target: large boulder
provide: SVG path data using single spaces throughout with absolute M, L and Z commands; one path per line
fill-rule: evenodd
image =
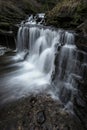
M 69 113 L 63 109 L 64 106 L 58 101 L 53 100 L 50 96 L 48 96 L 41 94 L 42 95 L 35 96 L 31 96 L 25 99 L 20 100 L 7 106 L 6 108 L 6 106 L 0 110 L 0 129 L 3 130 L 37 130 L 78 130 L 84 130 L 83 126 L 81 124 L 77 118 L 73 115 Z

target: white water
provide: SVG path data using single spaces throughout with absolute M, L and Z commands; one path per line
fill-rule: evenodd
M 48 89 L 48 91 L 47 92 L 51 94 L 53 97 L 57 98 L 61 97 L 60 98 L 62 101 L 61 96 L 63 89 L 64 89 L 66 95 L 65 95 L 63 96 L 69 95 L 69 93 L 70 93 L 70 97 L 67 101 L 63 101 L 67 103 L 68 101 L 72 100 L 72 96 L 73 94 L 74 88 L 70 80 L 69 76 L 72 72 L 72 69 L 76 69 L 75 68 L 73 64 L 73 59 L 74 61 L 75 57 L 72 53 L 76 50 L 76 46 L 74 44 L 74 34 L 69 32 L 60 30 L 58 31 L 53 31 L 49 29 L 41 29 L 37 27 L 32 27 L 29 28 L 25 27 L 22 28 L 20 28 L 18 34 L 18 44 L 17 48 L 18 52 L 18 56 L 15 57 L 17 58 L 26 60 L 24 67 L 28 69 L 31 67 L 29 66 L 33 66 L 30 73 L 30 70 L 28 70 L 28 74 L 23 76 L 27 79 L 29 78 L 29 83 L 27 82 L 28 85 L 31 86 L 31 83 L 33 85 L 32 90 L 36 91 L 35 90 L 35 84 L 39 85 L 40 84 L 40 88 L 39 87 L 38 93 L 43 87 L 43 83 L 46 87 L 45 89 L 47 89 L 51 83 L 51 79 L 52 73 L 55 69 L 54 60 L 55 62 L 55 56 L 56 52 L 58 53 L 59 53 L 58 69 L 57 78 L 57 83 L 59 84 L 57 88 L 54 90 Z M 57 49 L 60 45 L 61 49 L 61 50 L 58 51 Z M 67 94 L 66 91 L 68 91 L 70 91 L 69 92 L 68 95 Z M 39 79 L 38 77 L 37 72 L 39 73 Z M 30 77 L 27 78 L 27 76 L 30 75 Z M 23 79 L 23 77 L 20 77 L 20 79 Z M 22 40 L 21 44 L 19 41 L 21 41 Z M 28 54 L 27 55 L 27 56 L 24 55 Z M 56 92 L 56 89 L 58 90 Z M 57 92 L 58 91 L 60 92 L 57 93 Z M 67 106 L 69 106 L 68 103 Z M 31 79 L 32 76 L 32 81 Z M 19 56 L 20 54 L 20 58 Z M 67 90 L 66 89 L 67 87 Z
M 33 66 L 32 72 L 33 72 L 31 77 L 35 77 L 35 75 L 37 72 L 37 70 L 40 75 L 41 73 L 41 78 L 44 74 L 43 78 L 43 80 L 45 76 L 48 83 L 50 83 L 50 79 L 53 67 L 54 62 L 55 46 L 56 43 L 59 42 L 59 36 L 60 38 L 59 32 L 48 30 L 50 29 L 40 29 L 36 27 L 30 27 L 32 28 L 23 27 L 25 28 L 20 27 L 18 34 L 18 38 L 17 49 L 18 53 L 16 57 L 15 56 L 15 60 L 20 60 L 26 58 L 26 61 L 25 68 L 27 63 L 27 69 L 31 69 L 28 67 L 32 66 Z M 40 81 L 41 80 L 40 78 L 39 82 L 37 81 L 38 84 Z M 29 66 L 28 65 L 29 63 Z M 29 74 L 30 76 L 30 73 Z
M 45 18 L 44 20 L 45 16 L 45 13 L 40 13 L 36 14 L 35 16 L 33 15 L 31 15 L 27 18 L 29 19 L 25 19 L 27 20 L 21 22 L 21 25 L 25 25 L 23 24 L 28 25 L 37 25 L 35 24 L 40 25 L 44 23 L 45 23 Z
M 26 96 L 30 94 L 34 94 L 42 92 L 44 92 L 48 94 L 51 94 L 53 98 L 60 99 L 65 105 L 66 110 L 68 108 L 67 107 L 71 109 L 73 101 L 73 96 L 78 93 L 76 92 L 78 91 L 77 86 L 75 79 L 75 77 L 79 79 L 83 77 L 83 73 L 85 69 L 87 58 L 86 59 L 87 54 L 83 54 L 84 60 L 80 64 L 78 60 L 79 56 L 79 53 L 74 43 L 74 34 L 70 32 L 61 30 L 57 30 L 57 31 L 47 28 L 47 29 L 36 27 L 28 27 L 25 25 L 24 27 L 20 27 L 18 32 L 17 43 L 16 47 L 17 46 L 16 50 L 17 52 L 16 56 L 12 57 L 12 61 L 16 63 L 9 66 L 7 67 L 13 67 L 14 69 L 14 70 L 10 72 L 6 72 L 6 74 L 4 74 L 4 78 L 0 77 L 1 83 L 1 87 L 3 88 L 1 93 L 4 93 L 0 100 L 2 100 L 2 102 L 7 102 L 5 101 L 17 99 L 21 97 Z M 53 84 L 51 78 L 54 71 L 56 75 L 54 82 Z M 56 58 L 56 53 L 58 56 L 56 67 L 54 63 Z M 78 68 L 78 63 L 82 66 Z
M 53 85 L 53 88 L 51 92 L 50 92 L 54 98 L 56 98 L 60 99 L 65 106 L 65 109 L 67 109 L 71 112 L 73 113 L 73 106 L 74 98 L 77 97 L 79 89 L 78 91 L 79 84 L 77 83 L 80 81 L 84 81 L 86 79 L 87 71 L 87 53 L 84 52 L 77 49 L 77 47 L 75 45 L 75 39 L 73 34 L 68 32 L 65 32 L 65 45 L 63 45 L 58 55 L 56 67 L 55 72 L 56 76 L 54 81 L 52 85 Z
M 24 27 L 20 27 L 19 30 L 18 34 L 17 51 L 17 55 L 11 58 L 16 63 L 8 67 L 16 67 L 20 69 L 14 70 L 13 71 L 5 74 L 3 79 L 2 77 L 1 80 L 1 86 L 4 86 L 3 90 L 2 88 L 2 93 L 4 93 L 4 94 L 1 98 L 2 101 L 5 102 L 9 100 L 13 100 L 33 93 L 38 93 L 46 91 L 49 87 L 51 82 L 51 76 L 54 63 L 55 45 L 56 43 L 59 39 L 59 32 L 48 30 L 50 29 L 40 29 L 36 27 L 30 27 L 32 28 Z
M 6 52 L 10 51 L 10 49 L 2 46 L 0 46 L 0 56 L 4 55 Z

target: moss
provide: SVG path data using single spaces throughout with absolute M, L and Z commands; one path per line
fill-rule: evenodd
M 45 12 L 51 9 L 56 5 L 59 0 L 36 0 L 42 4 L 42 5 L 41 11 L 44 11 Z
M 80 24 L 85 21 L 86 18 L 87 20 L 87 2 L 85 0 L 81 1 L 83 0 L 62 0 L 64 1 L 60 1 L 51 11 L 47 12 L 46 17 L 47 17 L 46 20 L 47 24 L 49 24 L 53 25 L 57 27 L 68 28 L 75 28 Z

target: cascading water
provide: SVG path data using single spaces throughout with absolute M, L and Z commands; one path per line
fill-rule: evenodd
M 17 47 L 18 55 L 22 55 L 23 56 L 22 54 L 25 54 L 24 57 L 21 57 L 21 59 L 24 58 L 27 52 L 28 53 L 30 54 L 28 56 L 27 54 L 26 60 L 34 65 L 41 71 L 44 73 L 44 72 L 49 73 L 51 70 L 53 64 L 55 51 L 55 44 L 59 41 L 59 37 L 60 37 L 58 33 L 59 32 L 48 30 L 50 29 L 40 29 L 36 27 L 26 28 L 28 27 L 23 27 L 22 29 L 22 26 L 19 30 L 18 37 L 18 42 Z
M 49 83 L 50 84 L 51 84 L 51 80 L 52 72 L 53 72 L 55 68 L 55 72 L 56 71 L 55 67 L 54 62 L 56 58 L 55 56 L 57 51 L 59 56 L 57 70 L 58 68 L 58 73 L 56 72 L 54 73 L 57 73 L 57 77 L 56 81 L 57 81 L 58 87 L 56 87 L 57 86 L 54 82 L 56 88 L 55 90 L 53 86 L 51 93 L 49 90 L 49 93 L 53 94 L 56 98 L 60 98 L 61 101 L 65 104 L 70 107 L 68 104 L 72 105 L 72 103 L 71 101 L 73 97 L 73 94 L 75 94 L 76 89 L 73 85 L 70 78 L 73 74 L 75 71 L 75 63 L 73 66 L 73 60 L 75 60 L 75 56 L 74 54 L 76 50 L 76 47 L 74 43 L 74 34 L 66 31 L 61 30 L 57 31 L 53 31 L 49 29 L 41 29 L 37 27 L 33 27 L 27 28 L 26 26 L 24 27 L 19 29 L 18 37 L 18 41 L 23 41 L 21 42 L 22 43 L 18 42 L 17 51 L 18 49 L 18 55 L 21 55 L 21 57 L 26 59 L 27 63 L 33 64 L 36 69 L 42 73 L 43 73 Z M 25 50 L 27 50 L 28 54 L 25 58 L 26 52 Z M 21 54 L 21 53 L 25 54 L 24 57 Z M 59 46 L 60 48 L 58 52 L 58 50 Z
M 53 86 L 53 96 L 55 92 L 55 96 L 59 98 L 65 106 L 65 108 L 70 110 L 72 113 L 73 107 L 73 105 L 75 97 L 77 97 L 79 89 L 78 91 L 78 81 L 85 81 L 83 80 L 87 77 L 85 77 L 87 74 L 86 67 L 87 69 L 87 53 L 84 52 L 77 49 L 77 47 L 75 45 L 75 39 L 73 34 L 68 32 L 65 32 L 65 44 L 61 47 L 60 51 L 57 55 L 55 61 L 55 72 Z M 80 100 L 80 103 L 83 104 L 83 102 L 84 101 Z M 79 58 L 82 57 L 82 59 Z M 84 73 L 85 71 L 85 75 Z
M 38 69 L 41 72 L 45 74 L 50 76 L 52 72 L 52 68 L 54 61 L 55 47 L 55 43 L 56 45 L 58 41 L 59 43 L 60 36 L 59 32 L 48 30 L 50 29 L 43 29 L 42 27 L 42 29 L 35 27 L 28 28 L 26 27 L 20 27 L 18 34 L 18 42 L 17 46 L 18 56 L 17 54 L 16 58 L 24 59 L 27 52 L 27 54 L 26 59 L 27 63 L 33 64 L 37 70 Z
M 74 33 L 62 30 L 57 30 L 48 28 L 41 26 L 29 26 L 25 24 L 25 25 L 20 27 L 18 33 L 16 49 L 17 52 L 16 56 L 13 56 L 12 59 L 15 63 L 10 65 L 10 68 L 14 68 L 14 71 L 8 72 L 2 76 L 0 77 L 1 81 L 1 87 L 5 86 L 4 87 L 1 93 L 5 93 L 1 96 L 0 100 L 1 102 L 5 102 L 9 100 L 13 100 L 21 97 L 26 96 L 32 93 L 47 92 L 45 93 L 50 94 L 57 99 L 61 99 L 60 100 L 65 106 L 66 109 L 67 107 L 71 109 L 73 105 L 73 99 L 74 95 L 76 95 L 78 91 L 77 86 L 76 79 L 81 79 L 85 70 L 85 66 L 87 66 L 86 59 L 87 54 L 85 52 L 85 55 L 83 54 L 84 59 L 81 63 L 79 60 L 79 54 L 84 52 L 79 52 L 76 47 L 74 43 Z M 15 70 L 16 66 L 18 70 Z M 79 67 L 78 69 L 78 65 L 79 63 Z M 53 80 L 52 82 L 52 78 L 53 76 Z
M 18 38 L 17 47 L 16 49 L 18 54 L 11 59 L 16 63 L 9 66 L 13 68 L 17 67 L 21 69 L 7 73 L 3 76 L 1 78 L 1 86 L 4 86 L 3 90 L 2 88 L 2 93 L 8 93 L 3 95 L 0 97 L 1 102 L 5 102 L 9 100 L 13 100 L 24 96 L 29 95 L 29 93 L 36 93 L 47 90 L 51 84 L 51 77 L 52 71 L 55 55 L 55 45 L 59 40 L 60 36 L 59 32 L 53 31 L 49 29 L 43 29 L 36 27 L 30 27 L 24 26 L 26 27 L 20 27 L 18 33 Z

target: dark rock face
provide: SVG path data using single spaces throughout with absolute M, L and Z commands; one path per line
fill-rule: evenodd
M 87 21 L 86 21 L 80 25 L 76 28 L 76 34 L 77 32 L 75 39 L 77 40 L 75 42 L 77 46 L 80 50 L 83 50 L 87 52 Z
M 60 91 L 59 97 L 63 103 L 67 103 L 69 100 L 71 96 L 71 91 L 67 89 L 64 87 L 62 87 Z
M 8 48 L 12 49 L 16 49 L 16 39 L 14 35 L 7 32 L 3 33 L 1 33 L 0 36 L 0 45 L 1 45 Z
M 79 96 L 75 97 L 74 102 L 74 110 L 77 116 L 78 116 L 82 123 L 85 129 L 87 129 L 87 80 L 85 81 L 81 81 L 83 82 L 79 81 L 78 88 L 79 89 L 78 91 L 78 95 Z
M 75 40 L 76 38 L 76 45 L 80 50 L 87 51 L 87 36 L 81 35 L 82 34 L 77 34 Z
M 83 23 L 78 26 L 77 26 L 76 30 L 80 35 L 80 32 L 83 36 L 87 37 L 87 18 Z
M 37 121 L 39 124 L 43 124 L 45 122 L 46 118 L 44 112 L 45 111 L 40 111 L 42 112 L 38 112 L 37 115 Z
M 4 46 L 11 49 L 15 50 L 16 48 L 17 37 L 18 27 L 16 26 L 8 26 L 8 28 L 4 28 L 2 25 L 2 28 L 0 30 L 0 45 Z
M 85 37 L 82 33 L 82 38 L 79 34 L 74 38 L 77 40 L 75 40 L 77 48 L 77 49 L 73 51 L 74 59 L 72 64 L 74 65 L 75 63 L 76 67 L 75 65 L 75 69 L 73 65 L 73 67 L 70 74 L 72 75 L 72 78 L 75 84 L 73 87 L 75 87 L 76 84 L 77 93 L 73 93 L 73 98 L 71 98 L 72 92 L 70 89 L 68 89 L 62 85 L 60 83 L 59 76 L 58 78 L 59 70 L 61 69 L 62 70 L 62 74 L 61 77 L 63 78 L 65 73 L 67 61 L 68 60 L 64 58 L 63 63 L 63 65 L 59 69 L 59 61 L 61 60 L 60 56 L 60 52 L 62 48 L 62 47 L 59 49 L 57 54 L 56 55 L 54 63 L 55 65 L 55 72 L 53 72 L 53 74 L 52 78 L 55 85 L 57 88 L 57 86 L 60 87 L 59 94 L 58 92 L 59 96 L 59 97 L 62 102 L 66 104 L 66 102 L 70 100 L 70 97 L 74 105 L 74 111 L 77 117 L 81 122 L 84 127 L 84 130 L 86 130 L 87 128 L 87 86 L 86 88 L 87 84 L 87 47 L 86 49 L 87 41 L 87 37 Z M 74 69 L 74 71 L 72 70 Z M 69 75 L 68 76 L 69 78 Z
M 25 99 L 23 99 L 11 104 L 11 103 L 4 107 L 0 109 L 0 129 L 3 130 L 37 130 L 78 130 L 84 130 L 80 122 L 74 116 L 63 110 L 63 108 L 62 104 L 58 101 L 53 101 L 53 99 L 51 99 L 51 97 L 44 95 L 40 94 L 42 95 L 35 96 L 31 96 Z

